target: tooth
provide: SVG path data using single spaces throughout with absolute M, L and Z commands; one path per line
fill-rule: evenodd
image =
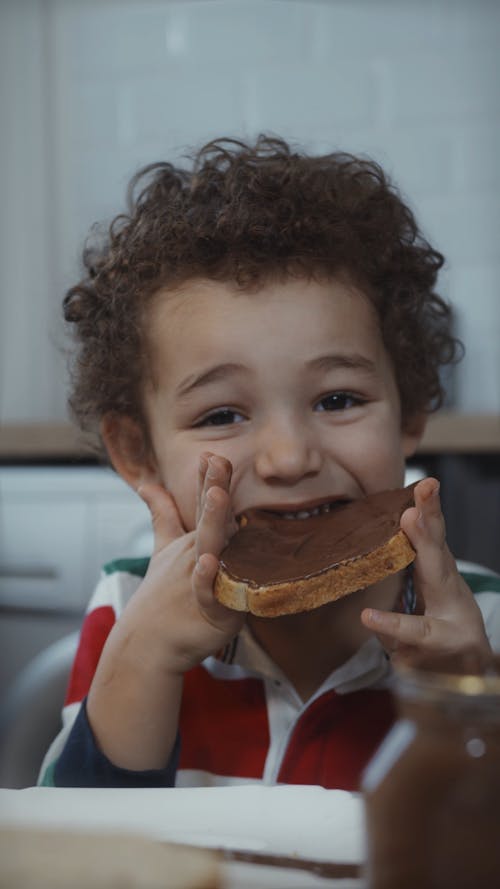
M 299 510 L 295 512 L 286 512 L 282 513 L 282 518 L 289 520 L 298 520 L 320 515 L 323 512 L 327 512 L 330 510 L 330 506 L 327 504 L 322 506 L 315 507 L 309 510 Z

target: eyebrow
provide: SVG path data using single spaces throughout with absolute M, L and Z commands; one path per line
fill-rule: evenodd
M 223 363 L 214 366 L 198 374 L 191 374 L 180 383 L 176 388 L 176 393 L 177 397 L 183 397 L 195 390 L 216 382 L 244 373 L 246 369 L 243 364 L 233 363 Z
M 326 372 L 339 369 L 346 369 L 361 370 L 373 374 L 377 371 L 375 362 L 358 353 L 350 353 L 348 354 L 336 353 L 324 355 L 307 362 L 306 366 L 314 370 Z
M 217 382 L 223 381 L 231 377 L 245 373 L 246 369 L 244 365 L 232 362 L 215 365 L 198 374 L 191 374 L 176 387 L 176 396 L 181 398 L 196 390 Z M 355 369 L 374 374 L 376 370 L 375 362 L 358 353 L 348 354 L 339 354 L 325 355 L 306 362 L 306 367 L 316 371 L 326 372 L 339 369 Z

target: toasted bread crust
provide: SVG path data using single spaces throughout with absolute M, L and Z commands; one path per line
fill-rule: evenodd
M 343 561 L 325 571 L 297 580 L 258 586 L 234 578 L 221 568 L 215 580 L 214 594 L 218 601 L 234 610 L 250 612 L 256 616 L 273 617 L 311 610 L 373 584 L 387 576 L 404 568 L 415 559 L 415 551 L 404 532 L 400 530 L 382 545 L 367 554 Z

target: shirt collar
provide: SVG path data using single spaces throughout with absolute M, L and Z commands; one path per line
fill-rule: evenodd
M 390 676 L 391 668 L 380 642 L 374 637 L 370 637 L 347 661 L 331 673 L 316 692 L 314 698 L 330 690 L 343 694 L 384 682 Z M 267 679 L 290 685 L 288 679 L 256 640 L 248 626 L 244 626 L 237 638 L 237 643 L 234 647 L 231 663 L 248 673 L 263 679 Z

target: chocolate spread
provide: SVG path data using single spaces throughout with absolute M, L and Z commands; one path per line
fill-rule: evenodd
M 304 518 L 288 519 L 279 514 L 263 510 L 250 510 L 245 514 L 246 522 L 232 538 L 220 557 L 221 568 L 233 578 L 255 586 L 286 582 L 309 577 L 328 570 L 342 562 L 365 555 L 387 542 L 399 530 L 401 514 L 414 503 L 413 492 L 414 484 L 405 488 L 377 493 L 355 501 L 332 506 L 329 512 Z

